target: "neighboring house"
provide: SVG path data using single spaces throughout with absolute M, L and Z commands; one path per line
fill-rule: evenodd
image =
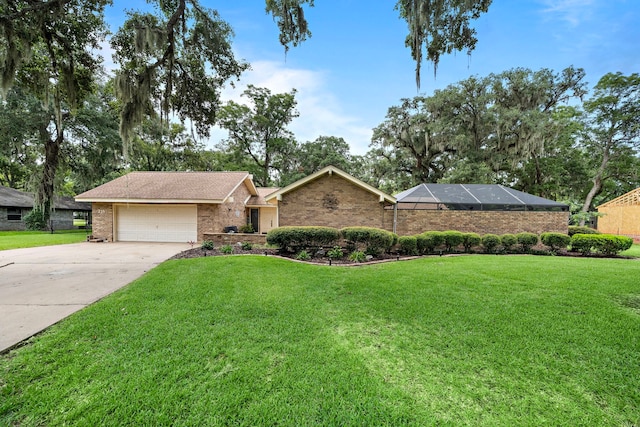
M 640 241 L 640 187 L 634 190 L 616 198 L 597 207 L 598 212 L 603 215 L 597 219 L 597 228 L 599 232 L 610 234 L 624 235 L 632 238 L 637 241 Z
M 18 231 L 27 229 L 23 218 L 33 209 L 34 199 L 31 194 L 17 190 L 8 187 L 0 186 L 0 230 L 9 230 Z M 51 216 L 51 225 L 54 230 L 67 229 L 74 229 L 73 225 L 74 213 L 88 213 L 91 209 L 91 205 L 87 203 L 80 203 L 75 201 L 70 197 L 56 197 L 54 201 L 54 209 Z
M 340 228 L 351 226 L 366 226 L 386 229 L 402 235 L 416 234 L 429 230 L 453 230 L 500 234 L 527 231 L 538 233 L 549 231 L 568 232 L 568 206 L 501 186 L 477 185 L 423 184 L 399 194 L 397 199 L 332 166 L 329 166 L 284 188 L 256 188 L 249 172 L 133 172 L 80 195 L 75 200 L 93 203 L 93 237 L 123 241 L 172 241 L 177 242 L 202 241 L 205 235 L 224 232 L 230 225 L 239 228 L 250 223 L 254 230 L 263 234 L 278 226 L 326 226 Z
M 132 172 L 77 196 L 75 200 L 93 203 L 93 236 L 111 241 L 148 241 L 177 242 L 202 241 L 205 233 L 221 233 L 228 227 L 239 228 L 248 223 L 247 218 L 257 226 L 255 232 L 264 233 L 277 226 L 276 207 L 265 203 L 264 195 L 268 190 L 257 190 L 249 172 Z
M 389 214 L 385 228 L 395 227 L 394 231 L 400 235 L 418 234 L 426 230 L 442 231 L 453 230 L 483 234 L 491 233 L 498 234 L 529 232 L 539 234 L 545 232 L 568 233 L 569 205 L 546 199 L 499 185 L 483 184 L 421 184 L 396 195 L 397 203 L 395 207 L 395 225 Z

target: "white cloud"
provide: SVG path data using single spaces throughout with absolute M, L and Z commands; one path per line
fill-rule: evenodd
M 343 109 L 337 96 L 327 86 L 325 72 L 291 68 L 276 61 L 252 61 L 252 69 L 243 75 L 240 84 L 233 88 L 226 88 L 222 94 L 223 101 L 232 100 L 239 103 L 247 103 L 247 99 L 240 96 L 248 84 L 252 84 L 257 87 L 267 87 L 273 94 L 288 92 L 295 88 L 299 117 L 293 120 L 289 128 L 293 131 L 297 140 L 303 142 L 315 140 L 319 136 L 331 136 L 342 137 L 350 144 L 352 154 L 363 154 L 367 151 L 372 132 L 371 128 L 363 124 L 361 119 L 346 113 Z M 226 137 L 226 131 L 216 128 L 213 133 L 213 141 Z
M 541 3 L 547 7 L 542 11 L 552 18 L 556 18 L 565 21 L 570 24 L 570 26 L 575 27 L 592 17 L 596 0 L 541 0 Z

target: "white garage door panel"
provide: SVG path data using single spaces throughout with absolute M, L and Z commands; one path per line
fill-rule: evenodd
M 196 205 L 172 206 L 136 205 L 123 205 L 117 207 L 117 240 L 122 241 L 174 242 L 197 241 L 197 209 Z

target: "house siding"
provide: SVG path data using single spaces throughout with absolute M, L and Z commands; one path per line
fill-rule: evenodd
M 26 230 L 26 226 L 24 219 L 32 210 L 29 208 L 21 208 L 21 220 L 8 220 L 8 210 L 5 206 L 0 209 L 0 230 L 9 231 L 22 231 Z M 53 230 L 61 230 L 74 229 L 73 220 L 73 211 L 69 210 L 57 209 L 52 212 L 51 219 Z
M 636 242 L 640 240 L 640 205 L 631 205 L 627 206 L 604 206 L 598 207 L 598 212 L 603 215 L 597 219 L 597 229 L 602 233 L 608 234 L 623 235 L 633 238 Z
M 92 229 L 92 234 L 94 238 L 105 239 L 110 242 L 114 240 L 113 211 L 113 205 L 110 203 L 92 203 L 92 216 L 93 220 Z
M 367 226 L 380 228 L 384 227 L 384 212 L 383 205 L 379 200 L 379 196 L 368 191 L 335 174 L 323 175 L 317 179 L 282 195 L 282 199 L 279 203 L 279 226 L 325 226 L 339 228 L 350 226 Z
M 246 185 L 241 184 L 224 203 L 219 205 L 209 204 L 198 204 L 198 241 L 203 241 L 205 238 L 205 233 L 222 233 L 227 226 L 235 226 L 239 228 L 247 223 L 245 202 L 251 195 Z
M 455 230 L 463 232 L 474 232 L 480 234 L 499 234 L 529 232 L 537 234 L 548 232 L 568 233 L 568 226 L 569 212 L 499 211 L 431 210 L 397 210 L 397 217 L 396 234 L 401 235 L 413 235 L 428 231 L 438 231 Z M 388 208 L 385 212 L 385 229 L 392 230 L 393 225 L 393 210 Z

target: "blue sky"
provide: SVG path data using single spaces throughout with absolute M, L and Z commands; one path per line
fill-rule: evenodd
M 471 56 L 461 52 L 443 57 L 434 78 L 432 64 L 423 63 L 420 92 L 415 85 L 415 65 L 404 42 L 407 31 L 405 22 L 399 19 L 394 0 L 315 0 L 316 6 L 305 10 L 313 36 L 300 46 L 291 48 L 286 56 L 278 40 L 277 25 L 264 11 L 264 0 L 200 0 L 203 5 L 216 10 L 235 30 L 234 47 L 237 56 L 251 63 L 252 70 L 244 73 L 236 90 L 224 90 L 224 98 L 245 102 L 240 95 L 247 83 L 269 88 L 275 93 L 287 92 L 296 87 L 299 116 L 289 126 L 300 142 L 313 140 L 321 135 L 343 137 L 350 145 L 353 154 L 364 154 L 368 149 L 373 128 L 383 122 L 388 108 L 419 94 L 426 95 L 473 75 L 484 76 L 518 67 L 534 69 L 548 68 L 558 72 L 569 66 L 584 68 L 590 88 L 607 72 L 640 73 L 640 57 L 638 50 L 640 39 L 640 0 L 494 0 L 487 13 L 474 23 L 479 41 Z M 122 21 L 124 8 L 148 8 L 145 2 L 116 0 L 106 15 L 114 30 Z M 215 130 L 209 145 L 226 136 L 223 130 Z

